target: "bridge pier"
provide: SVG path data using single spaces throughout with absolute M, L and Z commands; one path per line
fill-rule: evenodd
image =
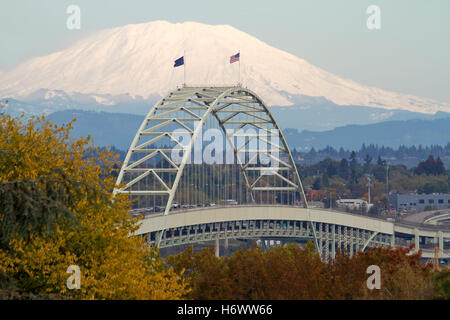
M 352 257 L 354 253 L 354 240 L 353 242 L 354 236 L 354 232 L 353 228 L 350 228 L 349 233 L 350 233 L 349 236 L 349 253 L 350 257 Z
M 215 241 L 215 253 L 216 257 L 220 257 L 220 252 L 219 245 L 220 244 L 219 241 L 218 237 Z
M 336 225 L 334 224 L 331 225 L 332 229 L 332 251 L 331 256 L 332 254 L 332 259 L 335 259 L 336 255 L 336 231 L 335 233 Z
M 415 252 L 418 252 L 420 249 L 420 243 L 419 230 L 416 228 L 414 228 L 414 236 Z

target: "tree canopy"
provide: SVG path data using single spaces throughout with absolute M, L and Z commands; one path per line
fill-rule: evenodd
M 427 159 L 428 160 L 419 162 L 418 166 L 415 170 L 415 174 L 438 175 L 445 174 L 446 169 L 439 156 L 436 160 L 431 154 Z
M 130 202 L 126 196 L 117 196 L 112 202 L 112 191 L 115 185 L 114 171 L 118 164 L 115 156 L 110 152 L 92 152 L 93 146 L 89 146 L 90 138 L 70 139 L 69 134 L 73 123 L 58 128 L 42 117 L 28 120 L 2 115 L 0 119 L 0 240 L 0 275 L 9 279 L 6 283 L 20 291 L 35 294 L 54 294 L 77 299 L 178 299 L 185 291 L 185 284 L 179 273 L 165 266 L 157 251 L 148 247 L 143 238 L 131 235 L 137 230 L 139 221 L 129 215 Z M 81 289 L 69 290 L 65 284 L 68 278 L 67 269 L 71 265 L 79 266 L 81 273 Z
M 303 247 L 293 244 L 288 244 L 283 247 L 274 247 L 266 251 L 254 247 L 246 251 L 239 250 L 229 257 L 215 257 L 213 249 L 209 248 L 196 253 L 191 248 L 175 256 L 171 256 L 166 260 L 177 270 L 186 270 L 184 275 L 188 280 L 191 289 L 185 297 L 189 299 L 209 299 L 242 300 L 253 299 L 261 300 L 310 299 L 395 299 L 428 299 L 445 297 L 448 293 L 448 273 L 436 275 L 437 285 L 435 281 L 431 266 L 420 262 L 420 254 L 410 254 L 411 248 L 371 248 L 351 256 L 344 252 L 338 250 L 336 258 L 330 261 L 323 261 L 315 251 L 314 245 L 310 242 Z M 367 288 L 367 268 L 372 265 L 380 266 L 381 273 L 381 290 L 371 290 Z

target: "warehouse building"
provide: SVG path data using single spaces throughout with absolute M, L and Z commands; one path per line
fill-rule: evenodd
M 397 211 L 401 210 L 414 211 L 421 211 L 433 209 L 443 209 L 450 208 L 450 194 L 422 194 L 413 193 L 409 194 L 390 194 L 389 197 L 391 203 L 391 207 Z

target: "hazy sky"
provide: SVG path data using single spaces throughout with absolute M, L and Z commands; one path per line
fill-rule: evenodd
M 213 1 L 209 0 L 157 0 L 129 0 L 125 1 L 107 0 L 9 0 L 1 0 L 0 5 L 0 71 L 7 71 L 29 58 L 48 54 L 66 47 L 78 39 L 95 30 L 154 20 L 167 20 L 171 22 L 195 21 L 210 24 L 229 24 L 271 45 L 296 55 L 325 70 L 360 83 L 394 91 L 432 98 L 445 102 L 450 102 L 450 0 L 347 0 L 343 1 L 329 0 L 288 1 L 238 0 Z M 66 10 L 69 4 L 77 4 L 81 9 L 81 30 L 68 30 L 66 26 L 67 15 Z M 378 5 L 381 10 L 381 30 L 369 30 L 366 25 L 367 16 L 366 10 L 369 5 Z

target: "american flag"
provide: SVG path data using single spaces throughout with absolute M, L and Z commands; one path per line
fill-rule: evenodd
M 239 61 L 240 57 L 240 53 L 238 53 L 230 57 L 230 64 L 235 62 Z

